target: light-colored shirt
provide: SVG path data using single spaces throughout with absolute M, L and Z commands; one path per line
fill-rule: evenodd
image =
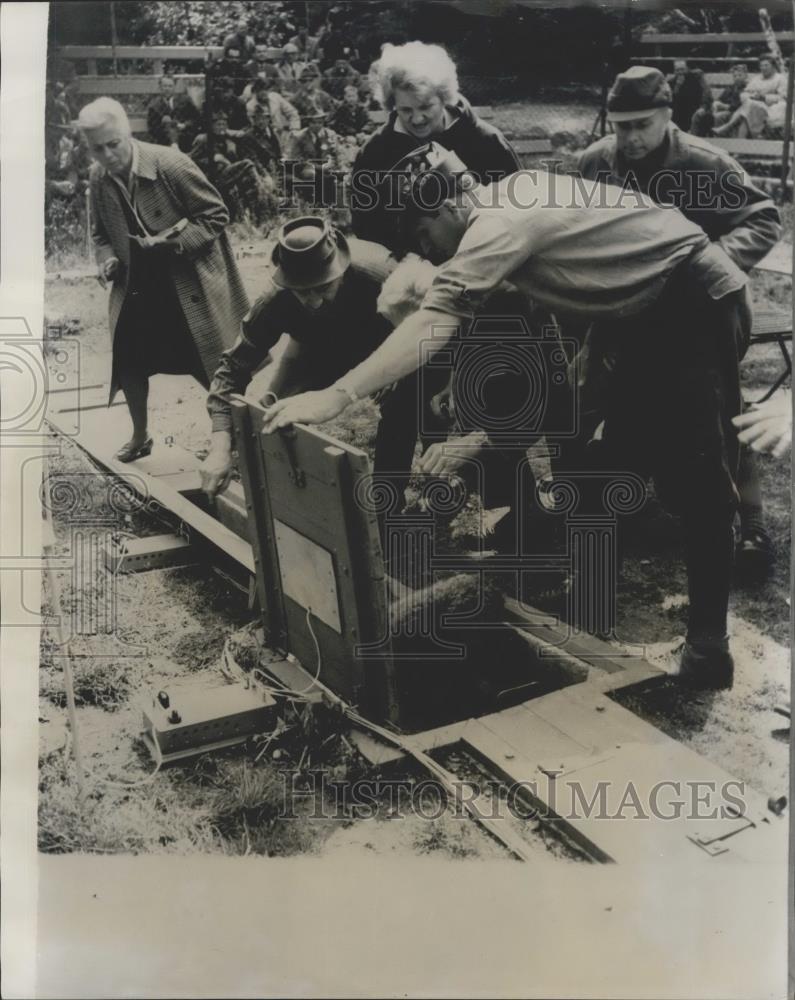
M 672 271 L 687 258 L 711 297 L 716 299 L 744 287 L 746 277 L 719 246 L 711 244 L 702 229 L 674 209 L 657 206 L 647 197 L 636 192 L 575 177 L 538 171 L 523 171 L 473 191 L 477 201 L 456 254 L 441 266 L 422 307 L 470 319 L 500 282 L 507 280 L 542 305 L 560 313 L 621 317 L 637 313 L 657 299 Z

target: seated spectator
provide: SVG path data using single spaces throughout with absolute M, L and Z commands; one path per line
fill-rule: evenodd
M 66 101 L 64 86 L 59 80 L 52 83 L 47 83 L 45 94 L 45 119 L 48 126 L 70 126 L 72 118 L 71 111 Z
M 716 115 L 716 124 L 720 125 L 729 117 L 731 113 L 737 110 L 742 102 L 743 95 L 748 85 L 749 78 L 747 65 L 743 63 L 737 63 L 731 67 L 732 82 L 724 88 L 719 97 L 714 103 L 714 108 Z M 718 115 L 725 115 L 723 122 L 718 119 Z
M 773 101 L 767 102 L 768 117 L 765 129 L 765 135 L 770 138 L 783 138 L 783 134 L 786 116 L 787 103 L 788 75 L 782 72 L 780 76 L 780 84 Z
M 237 50 L 243 58 L 249 58 L 254 55 L 255 49 L 255 42 L 249 31 L 249 25 L 246 18 L 240 18 L 237 23 L 234 31 L 226 36 L 223 41 L 222 46 L 225 51 L 231 48 Z
M 190 149 L 200 128 L 200 112 L 191 99 L 185 94 L 179 94 L 175 92 L 176 83 L 172 75 L 163 75 L 160 80 L 160 92 L 149 104 L 147 110 L 147 131 L 153 143 L 166 146 L 176 146 L 186 153 Z
M 190 156 L 217 188 L 229 210 L 231 219 L 240 221 L 248 211 L 259 223 L 262 219 L 267 192 L 251 159 L 243 157 L 238 149 L 237 140 L 241 133 L 229 134 L 226 112 L 219 109 L 212 112 L 209 133 L 202 133 L 197 136 L 190 151 Z
M 256 79 L 266 80 L 273 88 L 278 90 L 280 86 L 280 79 L 274 49 L 270 47 L 265 39 L 260 36 L 256 39 L 254 57 L 247 62 L 244 68 L 249 80 L 241 95 L 246 100 L 250 99 L 252 82 Z
M 355 137 L 373 130 L 373 125 L 369 118 L 367 111 L 361 102 L 359 92 L 356 86 L 350 85 L 345 88 L 342 102 L 330 117 L 329 126 L 341 137 Z
M 352 60 L 358 58 L 358 53 L 349 31 L 344 22 L 344 15 L 340 8 L 332 8 L 329 12 L 326 25 L 319 37 L 318 41 L 321 69 L 325 70 L 333 66 L 338 59 Z
M 235 96 L 233 81 L 229 78 L 223 77 L 216 81 L 205 102 L 205 117 L 212 114 L 217 110 L 223 111 L 227 117 L 229 128 L 233 130 L 242 130 L 248 126 L 248 117 L 246 105 L 242 98 Z
M 299 131 L 301 124 L 301 119 L 299 113 L 292 103 L 275 90 L 269 88 L 266 82 L 257 80 L 252 87 L 252 96 L 246 104 L 247 120 L 252 120 L 257 105 L 262 105 L 267 108 L 272 128 L 278 138 L 281 148 L 285 149 L 290 143 L 290 137 Z
M 768 96 L 776 96 L 781 84 L 781 75 L 778 70 L 776 60 L 771 56 L 764 56 L 759 59 L 760 73 L 749 80 L 746 92 L 749 98 L 767 103 Z
M 252 106 L 249 127 L 235 136 L 238 151 L 243 157 L 252 160 L 261 177 L 267 175 L 272 178 L 279 177 L 281 158 L 281 148 L 278 137 L 272 125 L 271 115 L 268 105 L 254 102 Z
M 346 58 L 340 58 L 336 59 L 335 64 L 323 72 L 323 88 L 338 101 L 342 99 L 345 88 L 352 85 L 359 89 L 361 84 L 361 76 Z
M 228 81 L 232 88 L 235 96 L 240 96 L 249 78 L 242 57 L 242 50 L 234 45 L 224 46 L 223 54 L 221 58 L 210 63 L 206 71 L 206 79 L 208 88 L 215 88 L 221 85 L 221 81 Z
M 271 29 L 271 36 L 272 44 L 278 47 L 284 47 L 287 43 L 291 41 L 296 32 L 296 27 L 290 19 L 290 15 L 285 11 L 281 11 L 277 16 L 276 20 Z
M 302 72 L 306 68 L 306 64 L 300 61 L 298 49 L 295 45 L 287 43 L 282 50 L 282 57 L 277 66 L 278 73 L 281 81 L 282 88 L 285 94 L 292 94 L 297 89 Z
M 734 112 L 740 107 L 748 81 L 747 65 L 743 63 L 738 63 L 731 67 L 732 82 L 723 89 L 719 98 L 713 101 L 711 110 L 699 109 L 695 114 L 691 123 L 692 134 L 707 137 L 714 134 L 714 127 L 724 125 Z
M 674 73 L 667 78 L 672 94 L 672 121 L 682 130 L 690 133 L 694 115 L 701 110 L 700 127 L 704 127 L 704 117 L 711 112 L 712 102 L 711 91 L 702 70 L 689 70 L 685 60 L 674 60 Z
M 296 193 L 304 200 L 315 204 L 332 205 L 335 199 L 336 183 L 333 173 L 339 166 L 339 145 L 337 135 L 326 126 L 327 117 L 324 113 L 307 116 L 305 126 L 294 136 L 288 155 L 293 164 L 288 172 L 288 196 Z M 297 187 L 295 181 L 301 182 Z
M 309 116 L 321 113 L 330 115 L 336 109 L 336 103 L 330 95 L 322 89 L 320 71 L 316 66 L 310 65 L 305 68 L 300 79 L 298 88 L 290 101 L 300 114 L 302 121 Z
M 301 27 L 294 36 L 288 39 L 288 42 L 296 47 L 298 51 L 299 60 L 305 63 L 309 63 L 317 57 L 318 47 L 318 37 L 310 35 L 307 27 Z
M 83 192 L 87 185 L 90 161 L 87 150 L 78 131 L 66 125 L 51 126 L 48 121 L 46 130 L 45 149 L 45 166 L 46 194 L 71 199 Z M 82 205 L 77 209 L 82 215 Z
M 775 60 L 770 56 L 762 56 L 759 61 L 760 73 L 749 80 L 746 88 L 741 95 L 741 103 L 725 123 L 714 129 L 714 134 L 718 136 L 730 136 L 740 138 L 759 138 L 763 133 L 769 117 L 769 108 L 781 101 L 782 76 L 777 70 Z

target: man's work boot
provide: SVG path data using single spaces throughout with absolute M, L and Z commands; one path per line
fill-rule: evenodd
M 729 639 L 692 641 L 686 640 L 681 653 L 679 679 L 682 684 L 695 689 L 710 690 L 727 690 L 732 688 L 734 675 L 734 662 L 729 647 Z

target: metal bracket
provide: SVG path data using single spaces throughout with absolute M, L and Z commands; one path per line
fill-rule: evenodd
M 747 829 L 756 827 L 756 823 L 746 818 L 746 822 L 720 834 L 707 834 L 697 831 L 692 834 L 686 834 L 689 840 L 712 856 L 716 856 L 728 852 L 730 848 L 726 841 Z M 739 820 L 744 818 L 738 815 L 735 819 Z
M 295 452 L 295 444 L 296 434 L 294 429 L 290 428 L 281 429 L 281 436 L 285 446 L 285 449 L 290 466 L 290 480 L 299 488 L 304 488 L 306 484 L 306 477 L 304 471 L 299 467 Z

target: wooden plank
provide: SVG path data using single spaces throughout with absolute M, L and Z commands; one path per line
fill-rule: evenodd
M 711 137 L 707 140 L 712 144 L 721 148 L 734 155 L 738 155 L 781 158 L 784 143 L 780 140 L 748 139 L 721 137 Z
M 105 552 L 105 567 L 113 573 L 133 573 L 159 568 L 183 567 L 197 562 L 195 547 L 184 537 L 171 533 L 141 538 L 123 539 L 106 544 Z
M 160 89 L 160 81 L 157 75 L 125 75 L 117 77 L 84 75 L 77 77 L 79 92 L 83 94 L 99 94 L 109 96 L 135 94 L 158 94 Z M 186 93 L 189 84 L 204 86 L 204 74 L 182 74 L 173 76 L 176 82 L 176 93 Z
M 749 826 L 747 819 L 702 820 L 684 813 L 678 818 L 670 814 L 665 782 L 678 781 L 686 796 L 688 783 L 709 781 L 717 791 L 713 804 L 721 806 L 720 790 L 734 779 L 720 767 L 683 746 L 598 692 L 587 682 L 540 698 L 514 709 L 470 721 L 461 737 L 464 745 L 488 764 L 502 779 L 524 793 L 533 804 L 545 806 L 557 819 L 552 821 L 561 834 L 574 840 L 595 860 L 634 864 L 658 860 L 692 862 L 700 848 L 688 838 L 699 832 L 711 838 L 739 831 L 723 842 L 729 858 L 763 859 L 770 846 L 763 827 L 769 826 L 765 798 L 746 786 L 743 796 L 749 820 L 758 826 Z M 636 813 L 626 792 L 631 786 L 649 818 L 633 822 Z M 654 816 L 650 808 L 656 789 L 663 792 L 658 801 L 671 817 Z M 598 806 L 601 801 L 608 816 L 591 814 L 579 797 Z M 624 802 L 624 819 L 615 818 L 619 813 Z
M 217 59 L 222 53 L 222 45 L 211 46 L 116 46 L 115 56 L 119 61 L 138 60 L 149 60 L 184 61 L 205 60 L 208 53 Z M 114 56 L 113 46 L 96 46 L 68 45 L 57 48 L 57 54 L 64 59 L 92 60 L 103 59 L 112 60 Z
M 630 63 L 645 65 L 666 64 L 670 67 L 675 59 L 681 58 L 686 60 L 689 65 L 697 63 L 702 64 L 716 64 L 721 67 L 730 67 L 738 63 L 750 65 L 758 62 L 759 56 L 751 55 L 740 57 L 694 55 L 689 54 L 683 55 L 671 55 L 665 56 L 659 55 L 635 56 L 630 58 Z
M 525 630 L 547 649 L 550 661 L 554 661 L 556 656 L 572 657 L 581 661 L 590 670 L 594 669 L 602 674 L 616 675 L 611 682 L 611 689 L 616 690 L 625 685 L 660 683 L 665 679 L 665 673 L 645 660 L 640 654 L 641 646 L 636 654 L 629 654 L 615 645 L 592 635 L 574 632 L 564 623 L 551 618 L 538 610 L 524 605 L 512 598 L 505 598 L 506 616 L 511 623 Z
M 126 464 L 113 459 L 113 450 L 123 435 L 114 436 L 113 426 L 120 430 L 127 427 L 129 418 L 125 411 L 114 411 L 92 411 L 81 416 L 81 428 L 76 437 L 71 430 L 71 414 L 50 414 L 46 420 L 55 429 L 65 433 L 95 461 L 129 483 L 136 492 L 140 490 L 142 480 L 147 490 L 147 497 L 155 500 L 199 534 L 222 550 L 250 572 L 254 573 L 254 561 L 251 546 L 172 487 L 168 481 L 168 472 L 192 471 L 198 468 L 198 458 L 180 448 L 155 448 L 151 456 Z M 168 467 L 168 460 L 176 460 L 175 464 L 186 468 Z M 191 468 L 183 456 L 191 456 L 193 463 Z
M 510 140 L 510 145 L 517 154 L 522 155 L 532 154 L 551 153 L 553 149 L 550 139 L 539 138 L 531 138 L 527 139 L 519 138 Z
M 686 44 L 692 45 L 701 44 L 728 44 L 738 42 L 751 42 L 767 45 L 767 36 L 761 32 L 694 33 L 690 34 L 656 33 L 651 32 L 640 36 L 639 43 L 653 45 Z M 795 37 L 795 31 L 781 31 L 774 34 L 779 42 L 785 41 L 792 42 Z

